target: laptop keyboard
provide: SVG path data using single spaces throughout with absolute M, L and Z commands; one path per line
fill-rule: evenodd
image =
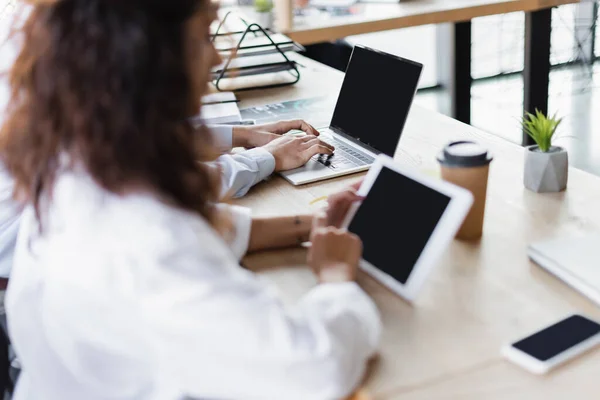
M 333 156 L 322 155 L 318 155 L 314 157 L 315 160 L 331 169 L 341 169 L 339 168 L 347 169 L 371 164 L 374 162 L 374 158 L 366 153 L 361 151 L 354 147 L 348 145 L 341 141 L 333 139 L 329 140 L 321 136 L 321 140 L 330 144 L 335 147 L 335 152 Z

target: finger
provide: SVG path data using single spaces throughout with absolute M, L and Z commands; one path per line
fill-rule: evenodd
M 350 245 L 348 246 L 349 248 L 349 255 L 354 259 L 360 259 L 362 255 L 363 249 L 363 245 L 362 241 L 357 235 L 349 233 L 349 239 Z
M 340 228 L 345 219 L 349 209 L 350 209 L 350 202 L 346 202 L 339 206 L 332 208 L 329 214 L 328 224 L 335 227 Z
M 300 129 L 308 134 L 316 136 L 319 136 L 320 134 L 314 127 L 303 120 L 301 120 L 301 125 Z
M 301 130 L 309 135 L 318 136 L 319 132 L 309 124 L 302 120 L 298 119 L 295 120 L 281 121 L 275 124 L 273 128 L 274 133 L 280 134 L 284 134 L 292 130 Z
M 333 154 L 333 151 L 327 147 L 324 146 L 320 144 L 316 144 L 312 146 L 305 150 L 305 155 L 307 156 L 306 160 L 308 161 L 308 159 L 309 159 L 315 155 L 320 154 L 328 155 Z
M 313 138 L 304 142 L 304 144 L 306 147 L 310 147 L 314 145 L 321 145 L 326 147 L 333 151 L 335 150 L 335 147 L 325 142 L 324 142 L 317 138 L 313 136 L 309 136 Z
M 363 197 L 358 195 L 354 189 L 348 188 L 341 192 L 329 196 L 328 201 L 329 205 L 336 205 L 342 203 L 351 203 L 355 201 L 359 201 L 363 199 Z
M 348 201 L 352 195 L 353 191 L 352 193 L 350 190 L 344 190 L 344 191 L 334 194 L 328 197 L 328 203 L 330 207 L 339 205 Z
M 294 120 L 286 121 L 279 122 L 280 126 L 278 128 L 284 131 L 283 133 L 296 129 L 301 130 L 310 135 L 319 136 L 320 133 L 311 125 L 303 120 L 298 119 Z
M 352 204 L 357 201 L 361 201 L 363 199 L 355 193 L 352 189 L 347 189 L 347 190 L 331 196 L 328 200 L 328 211 L 329 219 L 328 223 L 333 226 L 340 227 L 344 220 Z
M 361 250 L 362 250 L 362 241 L 356 234 L 348 232 L 347 234 L 351 243 L 354 249 L 355 248 Z
M 363 180 L 362 179 L 349 186 L 353 189 L 358 191 L 360 188 L 363 182 Z

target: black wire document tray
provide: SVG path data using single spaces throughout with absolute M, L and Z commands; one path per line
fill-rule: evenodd
M 233 32 L 222 32 L 222 28 L 233 12 L 228 12 L 218 26 L 212 37 L 213 43 L 225 61 L 212 70 L 212 82 L 219 91 L 236 91 L 251 90 L 261 88 L 271 88 L 292 85 L 298 82 L 300 78 L 300 74 L 297 63 L 288 57 L 289 52 L 303 51 L 305 49 L 283 34 L 274 33 L 262 27 L 258 24 L 247 22 L 243 17 L 237 16 L 247 29 Z

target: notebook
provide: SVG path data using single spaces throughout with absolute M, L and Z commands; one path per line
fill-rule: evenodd
M 562 238 L 534 243 L 528 248 L 528 256 L 537 264 L 562 280 L 570 286 L 600 306 L 600 232 L 583 236 Z

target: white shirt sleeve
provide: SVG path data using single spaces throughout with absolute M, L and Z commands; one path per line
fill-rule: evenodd
M 225 233 L 225 240 L 238 260 L 241 260 L 248 250 L 252 223 L 251 210 L 244 207 L 229 205 L 221 203 L 217 205 L 217 208 L 220 212 L 228 214 L 224 217 L 232 224 L 229 231 Z
M 286 307 L 270 289 L 249 272 L 240 271 L 236 278 L 219 274 L 218 270 L 226 271 L 237 266 L 218 266 L 217 260 L 191 248 L 165 263 L 164 270 L 170 272 L 161 278 L 161 291 L 143 300 L 151 308 L 150 331 L 156 332 L 161 348 L 165 378 L 176 382 L 176 386 L 183 388 L 186 395 L 196 398 L 252 398 L 298 400 L 312 399 L 321 400 L 342 399 L 354 391 L 363 378 L 367 361 L 375 352 L 381 332 L 380 318 L 376 306 L 356 283 L 325 284 L 317 286 L 294 305 Z M 206 276 L 200 278 L 188 276 L 184 280 L 178 271 L 194 271 L 211 264 L 212 289 L 207 292 L 195 282 L 206 280 Z
M 250 189 L 253 186 L 265 179 L 273 173 L 275 168 L 275 160 L 272 154 L 262 148 L 256 148 L 239 153 L 223 155 L 214 162 L 221 169 L 222 185 L 222 189 L 221 198 L 231 197 L 237 198 L 245 195 Z
M 218 158 L 212 165 L 219 168 L 222 178 L 221 191 L 221 198 L 231 197 L 236 198 L 244 196 L 252 187 L 272 174 L 275 168 L 275 160 L 271 153 L 261 148 L 256 148 L 233 154 L 225 154 Z M 210 125 L 209 129 L 216 147 L 222 153 L 227 152 L 232 149 L 233 141 L 233 127 L 224 125 Z
M 207 127 L 211 133 L 212 138 L 214 144 L 221 153 L 227 152 L 231 150 L 233 146 L 233 127 L 226 125 L 209 125 Z

